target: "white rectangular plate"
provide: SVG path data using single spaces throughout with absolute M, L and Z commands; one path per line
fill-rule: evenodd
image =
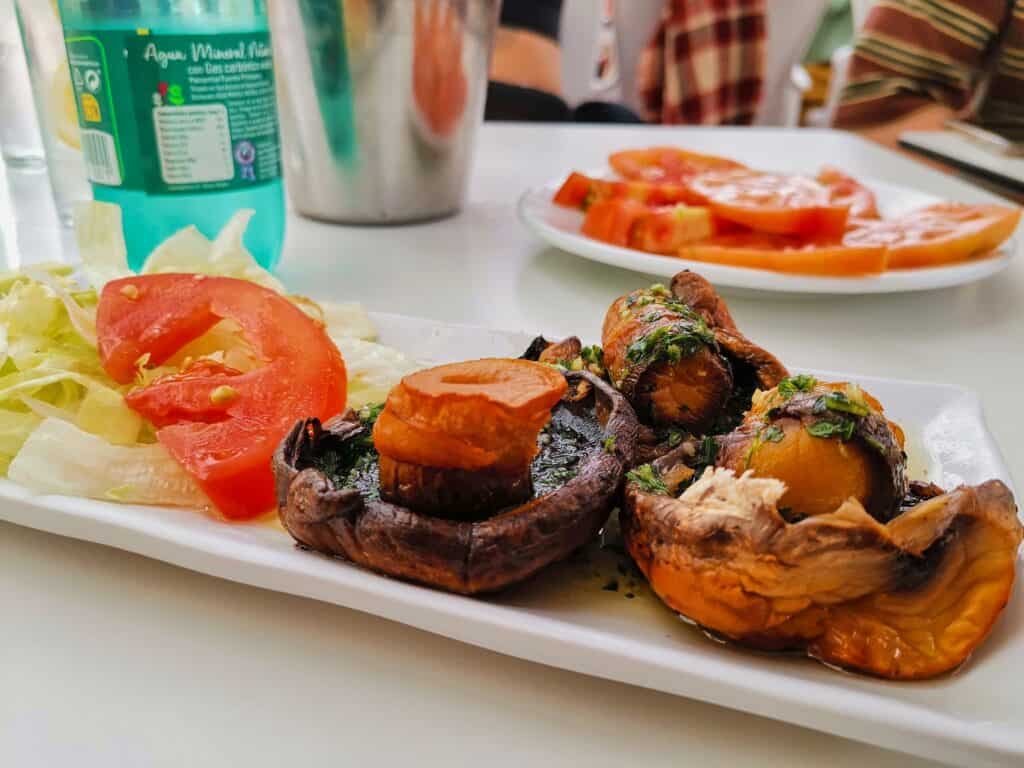
M 188 510 L 123 505 L 67 497 L 37 496 L 6 480 L 0 482 L 0 519 L 65 536 L 105 544 L 226 579 L 353 608 L 513 656 L 574 671 L 677 694 L 928 757 L 972 765 L 1020 765 L 1024 759 L 1024 708 L 1020 704 L 1020 671 L 1024 666 L 1024 611 L 1016 594 L 988 641 L 958 673 L 924 683 L 889 683 L 833 671 L 807 659 L 756 653 L 714 643 L 674 616 L 641 584 L 617 572 L 619 554 L 594 547 L 591 554 L 551 568 L 525 584 L 492 598 L 476 599 L 446 594 L 378 576 L 337 560 L 300 550 L 280 528 L 268 523 L 227 524 Z M 947 486 L 999 478 L 1009 483 L 1009 474 L 985 426 L 977 397 L 963 389 L 857 376 L 908 432 L 913 474 Z M 486 356 L 519 356 L 531 336 L 376 314 L 381 340 L 421 360 L 440 362 Z M 602 589 L 611 578 L 619 578 L 619 591 Z M 846 375 L 821 372 L 823 378 L 850 378 Z

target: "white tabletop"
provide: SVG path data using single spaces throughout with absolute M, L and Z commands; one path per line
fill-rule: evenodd
M 593 765 L 917 766 L 925 762 L 762 718 L 518 661 L 348 610 L 221 581 L 118 551 L 0 523 L 0 766 L 107 766 L 462 765 L 481 760 L 495 766 L 554 764 Z M 845 135 L 821 132 L 488 125 L 482 131 L 469 203 L 461 215 L 439 223 L 395 228 L 341 228 L 292 217 L 281 275 L 290 288 L 313 296 L 359 300 L 374 309 L 553 335 L 573 333 L 596 340 L 604 310 L 614 297 L 652 279 L 577 259 L 539 244 L 515 221 L 514 202 L 523 189 L 574 168 L 598 166 L 613 147 L 673 142 L 784 170 L 808 170 L 829 161 L 851 172 L 966 201 L 991 199 L 980 190 Z M 961 384 L 980 392 L 991 426 L 1018 481 L 1024 480 L 1023 416 L 1017 400 L 1024 348 L 1024 261 L 1019 260 L 1003 274 L 980 284 L 928 294 L 863 298 L 730 297 L 730 306 L 744 331 L 792 365 Z M 8 264 L 52 259 L 60 239 L 35 193 L 39 182 L 11 172 L 6 190 L 0 182 L 0 227 L 5 227 Z M 14 219 L 24 234 L 10 232 Z

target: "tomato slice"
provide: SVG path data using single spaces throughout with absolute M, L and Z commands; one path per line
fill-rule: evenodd
M 946 265 L 985 255 L 994 250 L 1012 235 L 1021 218 L 1021 209 L 995 205 L 971 205 L 959 203 L 940 203 L 891 219 L 875 221 L 856 221 L 844 239 L 844 244 L 855 246 L 885 246 L 889 250 L 889 269 L 904 269 Z
M 648 207 L 634 200 L 617 198 L 608 198 L 595 201 L 587 210 L 581 229 L 583 234 L 601 241 L 620 246 L 629 246 L 635 224 L 649 211 Z
M 855 179 L 849 176 L 836 167 L 826 165 L 821 168 L 816 180 L 827 188 L 830 202 L 836 205 L 849 206 L 849 217 L 864 219 L 876 219 L 880 218 L 874 193 Z
M 673 206 L 668 206 L 650 209 L 639 218 L 631 231 L 629 243 L 631 247 L 651 253 L 674 255 L 684 245 L 712 237 L 716 232 L 716 221 L 708 207 L 697 207 L 680 204 Z
M 728 158 L 697 153 L 674 147 L 661 146 L 635 150 L 626 150 L 614 153 L 609 156 L 609 163 L 615 172 L 625 179 L 655 182 L 681 182 L 706 171 L 717 170 L 744 169 L 743 165 Z
M 321 326 L 283 296 L 251 283 L 237 279 L 186 274 L 162 274 L 124 278 L 105 285 L 97 309 L 97 334 L 101 360 L 108 373 L 118 382 L 131 383 L 142 360 L 157 366 L 225 318 L 238 323 L 261 366 L 244 373 L 204 359 L 126 395 L 127 403 L 158 428 L 157 438 L 194 479 L 225 517 L 237 520 L 258 516 L 274 506 L 275 498 L 270 459 L 279 442 L 298 419 L 309 417 L 328 418 L 342 411 L 346 398 L 346 371 L 342 357 Z
M 650 207 L 628 198 L 604 198 L 592 203 L 587 210 L 581 230 L 584 235 L 612 244 L 658 254 L 674 255 L 683 245 L 735 230 L 736 225 L 715 217 L 709 208 L 690 206 L 684 204 Z
M 574 171 L 567 179 L 553 197 L 553 202 L 559 205 L 584 210 L 598 200 L 612 198 L 630 199 L 649 205 L 668 205 L 693 201 L 694 197 L 688 188 L 680 184 L 637 181 L 621 181 L 593 178 Z
M 793 274 L 824 276 L 844 276 L 882 273 L 886 267 L 886 247 L 881 245 L 852 245 L 824 242 L 808 242 L 794 237 L 756 233 L 740 233 L 716 237 L 681 248 L 677 255 L 683 259 Z
M 816 181 L 805 177 L 743 170 L 709 171 L 690 179 L 687 184 L 696 197 L 711 207 L 716 215 L 754 230 L 774 234 L 792 234 L 810 238 L 841 237 L 846 227 L 849 206 L 831 203 L 828 189 Z

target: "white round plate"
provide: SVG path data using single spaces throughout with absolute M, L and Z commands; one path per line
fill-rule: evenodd
M 1006 242 L 995 256 L 950 266 L 904 270 L 894 270 L 875 276 L 849 277 L 821 277 L 784 274 L 770 271 L 719 265 L 647 253 L 598 241 L 580 233 L 583 216 L 581 212 L 553 204 L 552 198 L 564 179 L 559 179 L 526 191 L 519 200 L 518 211 L 523 223 L 551 245 L 587 259 L 648 274 L 669 277 L 687 268 L 697 271 L 716 285 L 758 291 L 815 294 L 862 294 L 906 292 L 938 289 L 973 282 L 990 276 L 1006 268 L 1019 249 L 1019 234 Z M 944 200 L 938 197 L 912 189 L 873 180 L 864 180 L 865 185 L 874 191 L 881 214 L 887 218 Z

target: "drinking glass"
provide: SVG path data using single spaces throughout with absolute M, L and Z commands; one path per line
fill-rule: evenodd
M 92 199 L 92 192 L 87 178 L 81 143 L 77 106 L 65 49 L 61 22 L 55 0 L 14 0 L 21 31 L 53 194 L 59 217 L 66 226 L 71 226 L 73 208 L 77 202 Z

